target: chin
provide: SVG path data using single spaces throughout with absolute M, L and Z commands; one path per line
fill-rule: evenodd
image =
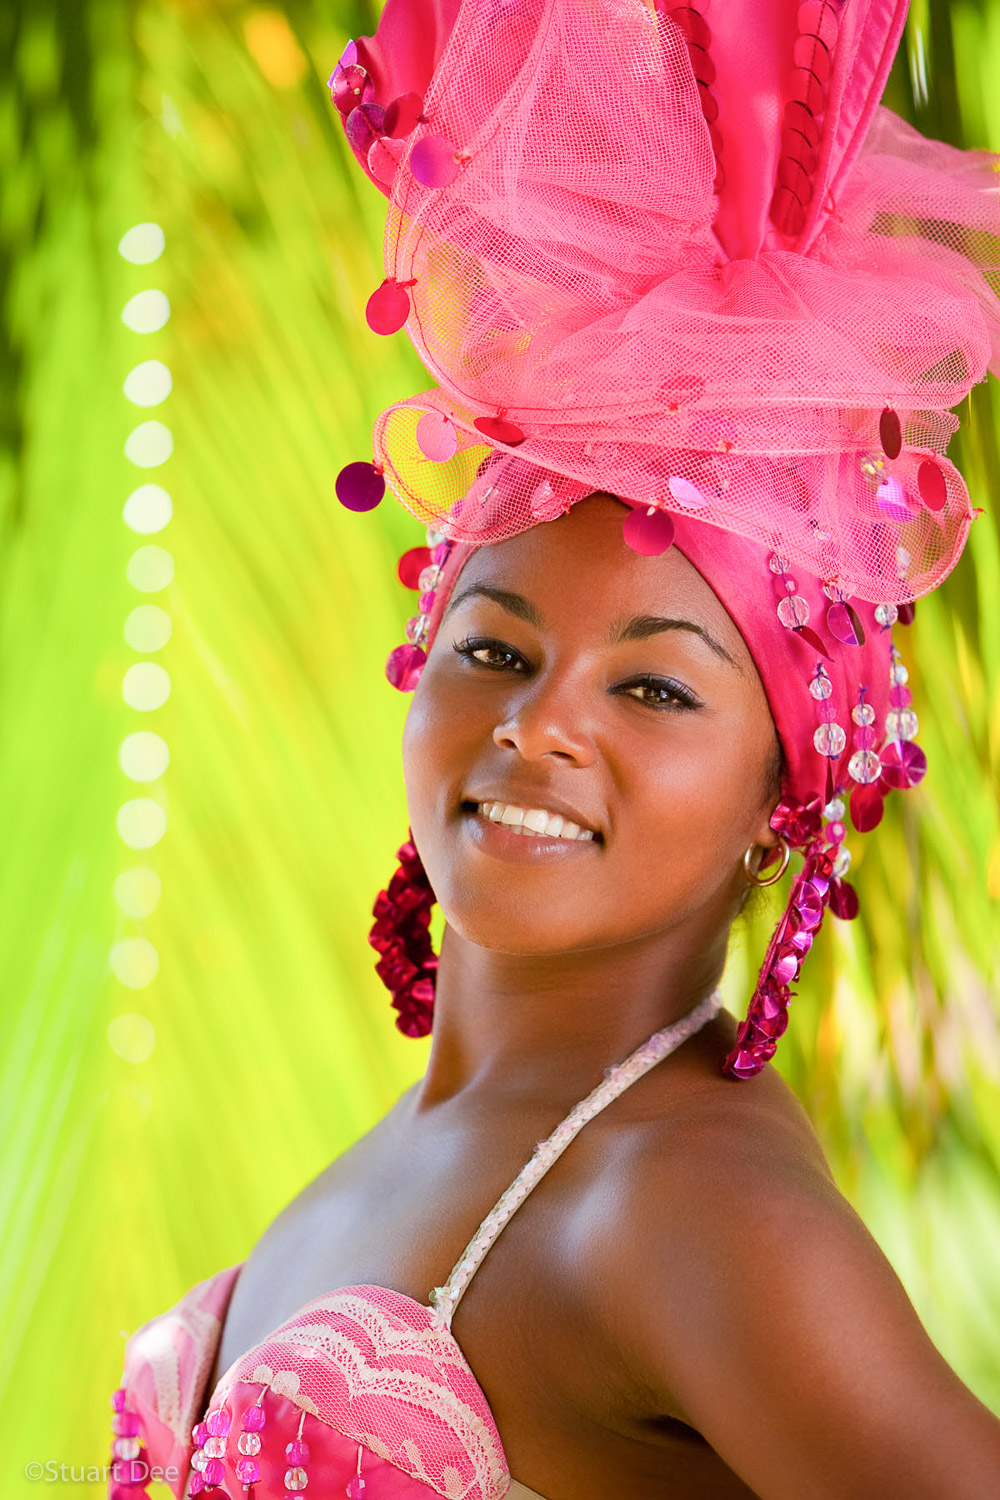
M 546 957 L 602 946 L 600 935 L 591 930 L 580 930 L 580 909 L 562 919 L 549 908 L 542 914 L 536 906 L 527 912 L 520 904 L 509 906 L 487 899 L 470 905 L 467 901 L 441 903 L 447 927 L 465 942 L 492 952 L 528 957 Z

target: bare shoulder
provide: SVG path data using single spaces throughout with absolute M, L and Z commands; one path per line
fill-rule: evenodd
M 595 1289 L 592 1311 L 618 1346 L 648 1420 L 675 1418 L 696 1429 L 763 1500 L 906 1495 L 907 1500 L 964 1500 L 1000 1492 L 1000 1424 L 960 1382 L 934 1348 L 886 1258 L 835 1183 L 802 1107 L 774 1071 L 738 1084 L 693 1071 L 676 1088 L 662 1088 L 662 1119 L 644 1123 L 627 1171 L 619 1171 L 590 1242 L 589 1283 Z

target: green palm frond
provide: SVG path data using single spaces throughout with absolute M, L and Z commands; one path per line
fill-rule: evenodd
M 349 158 L 323 84 L 347 36 L 373 28 L 372 14 L 295 0 L 280 4 L 36 0 L 6 11 L 0 26 L 6 84 L 0 103 L 0 726 L 0 910 L 2 1198 L 0 1333 L 8 1353 L 2 1386 L 20 1433 L 4 1457 L 3 1494 L 27 1494 L 27 1460 L 102 1465 L 108 1448 L 105 1399 L 121 1371 L 119 1338 L 212 1271 L 242 1256 L 280 1206 L 375 1119 L 423 1068 L 427 1047 L 398 1035 L 365 940 L 372 900 L 407 829 L 397 750 L 406 703 L 385 684 L 381 668 L 411 606 L 393 571 L 399 552 L 422 539 L 415 523 L 393 505 L 353 519 L 332 498 L 338 468 L 369 451 L 371 420 L 387 401 L 428 383 L 404 336 L 380 341 L 364 326 L 363 301 L 380 278 L 382 205 Z M 977 388 L 953 451 L 983 512 L 958 569 L 900 637 L 931 770 L 921 789 L 889 801 L 883 826 L 854 856 L 863 917 L 848 926 L 832 922 L 811 958 L 778 1061 L 816 1120 L 841 1182 L 891 1256 L 943 1352 L 1000 1412 L 1000 1025 L 996 975 L 1000 876 L 1000 548 L 993 495 L 1000 480 L 995 389 Z M 1000 3 L 915 8 L 889 101 L 929 134 L 1000 148 Z M 170 673 L 170 697 L 149 713 L 125 704 L 121 679 L 138 656 L 122 636 L 126 617 L 145 601 L 171 615 L 171 640 L 151 656 Z M 137 535 L 122 523 L 124 498 L 145 480 L 170 490 L 174 519 L 156 535 Z M 118 767 L 121 740 L 151 728 L 170 745 L 167 772 L 145 785 Z M 126 847 L 115 828 L 122 803 L 147 797 L 166 812 L 166 833 L 147 850 Z M 130 429 L 153 417 L 171 428 L 174 454 L 156 469 L 138 470 L 122 454 Z M 126 373 L 148 358 L 168 364 L 174 389 L 162 406 L 142 411 L 121 394 Z M 766 907 L 735 948 L 726 980 L 739 1010 L 767 936 Z M 158 333 L 134 334 L 119 319 L 127 299 L 150 286 L 167 292 L 172 317 Z M 146 917 L 115 904 L 114 880 L 135 865 L 154 870 L 163 894 Z M 174 582 L 143 595 L 125 577 L 132 553 L 150 544 L 170 551 Z M 123 231 L 146 219 L 164 226 L 166 253 L 150 265 L 129 265 L 116 252 Z M 23 1391 L 40 1393 L 25 1420 Z

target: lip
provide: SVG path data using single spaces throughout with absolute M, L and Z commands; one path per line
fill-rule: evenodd
M 463 799 L 463 812 L 473 810 L 476 805 L 494 802 L 517 806 L 526 810 L 543 809 L 578 824 L 581 828 L 592 830 L 595 835 L 594 843 L 603 843 L 604 835 L 598 824 L 578 809 L 544 791 L 506 787 L 501 790 L 489 789 L 476 792 Z M 552 842 L 541 838 L 540 842 Z
M 464 805 L 462 809 L 462 828 L 476 848 L 485 854 L 514 863 L 525 865 L 549 864 L 555 861 L 592 856 L 593 850 L 603 847 L 598 837 L 590 840 L 573 840 L 538 835 L 526 836 L 516 833 L 508 826 L 485 817 L 472 806 Z M 485 796 L 478 802 L 499 801 L 502 798 Z M 514 805 L 537 806 L 546 804 L 535 802 L 530 804 L 515 803 Z M 562 810 L 553 802 L 549 809 L 554 812 Z

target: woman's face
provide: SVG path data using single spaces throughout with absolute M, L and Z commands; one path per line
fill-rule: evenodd
M 402 742 L 410 827 L 448 925 L 474 944 L 510 953 L 552 954 L 621 944 L 688 925 L 695 936 L 727 930 L 746 890 L 741 861 L 749 844 L 775 844 L 768 820 L 778 796 L 769 782 L 777 741 L 763 688 L 746 645 L 721 603 L 690 563 L 674 549 L 653 558 L 629 550 L 622 536 L 623 505 L 608 496 L 591 496 L 559 519 L 474 553 L 460 575 L 412 701 Z M 483 804 L 556 815 L 595 834 L 592 840 L 517 833 L 483 813 Z

